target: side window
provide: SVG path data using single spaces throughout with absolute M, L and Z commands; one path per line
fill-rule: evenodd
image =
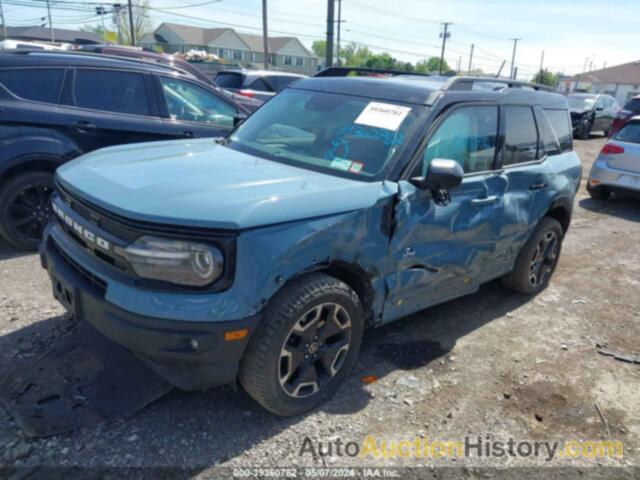
M 0 70 L 0 83 L 15 95 L 23 99 L 54 104 L 58 102 L 58 98 L 64 73 L 64 69 L 11 69 L 7 70 Z
M 535 107 L 534 110 L 540 136 L 540 143 L 539 148 L 549 156 L 561 153 L 559 141 L 543 109 L 539 107 Z
M 167 109 L 172 119 L 218 125 L 226 127 L 233 127 L 236 111 L 232 106 L 204 88 L 189 82 L 166 77 L 160 77 Z
M 596 109 L 604 109 L 605 107 L 604 97 L 599 97 L 595 105 Z
M 270 92 L 272 91 L 271 87 L 261 78 L 256 78 L 253 82 L 249 84 L 246 88 L 257 91 L 261 91 Z
M 444 120 L 430 138 L 423 154 L 421 175 L 426 175 L 430 162 L 436 158 L 455 160 L 462 166 L 465 173 L 481 172 L 493 169 L 496 147 L 498 124 L 498 108 L 491 106 L 469 106 L 455 109 Z
M 526 106 L 507 106 L 505 109 L 505 143 L 503 151 L 503 166 L 527 162 L 534 161 L 538 158 L 538 134 L 531 107 Z
M 75 106 L 83 108 L 118 113 L 141 115 L 150 115 L 143 75 L 138 73 L 103 70 L 86 70 L 80 69 L 76 71 L 74 90 Z
M 276 78 L 277 92 L 279 92 L 283 90 L 291 83 L 298 78 L 291 76 L 284 76 L 284 75 Z
M 570 117 L 568 110 L 544 110 L 553 128 L 560 143 L 561 150 L 564 152 L 572 150 L 572 130 Z

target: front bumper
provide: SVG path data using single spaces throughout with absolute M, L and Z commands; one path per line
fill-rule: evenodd
M 51 234 L 56 225 L 51 225 L 47 228 L 40 250 L 41 264 L 49 272 L 55 298 L 81 320 L 86 321 L 107 337 L 134 353 L 159 374 L 178 388 L 191 390 L 231 383 L 236 380 L 240 361 L 250 338 L 260 320 L 260 314 L 240 319 L 227 321 L 194 322 L 146 316 L 124 310 L 105 299 L 106 283 L 79 264 L 65 249 L 64 237 Z M 238 340 L 225 340 L 225 333 L 238 331 L 248 329 L 247 335 Z
M 636 173 L 625 170 L 616 169 L 609 167 L 605 158 L 598 157 L 592 166 L 589 176 L 589 184 L 590 188 L 595 189 L 605 188 L 610 191 L 636 195 L 640 194 L 640 173 Z

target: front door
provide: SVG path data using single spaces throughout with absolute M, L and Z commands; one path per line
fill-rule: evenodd
M 495 276 L 493 260 L 500 231 L 500 217 L 495 213 L 501 210 L 507 178 L 500 172 L 494 171 L 498 133 L 498 106 L 470 105 L 455 108 L 446 114 L 428 141 L 412 176 L 423 176 L 433 158 L 451 159 L 460 163 L 466 175 L 460 186 L 450 191 L 450 204 L 437 203 L 429 191 L 419 190 L 407 181 L 399 181 L 399 197 L 395 211 L 395 229 L 390 243 L 391 271 L 386 278 L 389 293 L 384 310 L 383 321 L 387 322 L 430 306 L 475 291 L 482 282 Z
M 241 113 L 237 108 L 213 92 L 195 83 L 170 77 L 158 76 L 158 80 L 162 105 L 166 128 L 169 135 L 173 138 L 226 137 L 233 128 L 235 117 Z

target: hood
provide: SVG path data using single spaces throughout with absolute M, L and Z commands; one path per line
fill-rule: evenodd
M 225 229 L 240 229 L 346 212 L 372 206 L 381 198 L 393 195 L 397 190 L 397 184 L 386 182 L 362 182 L 311 171 L 259 158 L 218 145 L 211 139 L 158 142 L 111 147 L 93 152 L 67 163 L 57 170 L 57 180 L 69 192 L 109 212 L 135 220 L 167 224 Z
M 591 109 L 581 109 L 571 108 L 570 110 L 570 114 L 573 115 L 583 115 L 592 111 Z

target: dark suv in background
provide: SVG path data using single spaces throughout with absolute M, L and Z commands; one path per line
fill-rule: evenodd
M 612 96 L 607 95 L 579 93 L 569 94 L 567 98 L 569 105 L 574 135 L 581 139 L 588 140 L 592 131 L 602 131 L 607 137 L 611 129 L 614 117 L 619 110 L 619 106 L 617 102 Z
M 284 72 L 264 70 L 224 70 L 218 72 L 214 80 L 217 85 L 226 90 L 251 98 L 264 102 L 283 90 L 293 82 L 302 78 L 306 78 L 305 75 Z
M 182 138 L 226 136 L 238 121 L 247 117 L 249 112 L 225 95 L 187 73 L 156 64 L 102 55 L 61 52 L 17 51 L 0 55 L 0 137 L 3 147 L 0 151 L 0 234 L 16 247 L 35 250 L 51 213 L 49 198 L 53 188 L 52 174 L 59 165 L 80 155 L 102 147 L 129 143 Z

